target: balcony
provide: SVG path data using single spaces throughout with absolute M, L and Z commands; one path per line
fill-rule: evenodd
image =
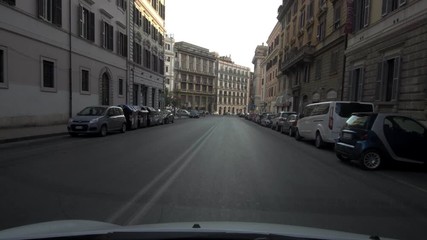
M 287 71 L 295 65 L 299 63 L 309 63 L 313 61 L 314 53 L 315 48 L 312 46 L 306 45 L 301 48 L 297 50 L 298 49 L 294 48 L 286 55 L 286 57 L 281 66 L 281 70 L 286 72 Z

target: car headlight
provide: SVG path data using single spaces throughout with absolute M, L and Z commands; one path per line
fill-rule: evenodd
M 90 120 L 89 124 L 93 124 L 98 122 L 99 118 L 95 118 L 95 119 Z

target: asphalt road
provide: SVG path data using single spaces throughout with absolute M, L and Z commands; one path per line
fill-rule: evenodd
M 94 137 L 83 137 L 73 138 L 66 136 L 40 140 L 0 145 L 0 229 L 38 222 L 65 219 L 86 219 L 104 221 L 125 225 L 136 224 L 175 222 L 221 221 L 266 222 L 324 228 L 403 239 L 427 239 L 427 171 L 417 166 L 397 166 L 377 172 L 363 171 L 354 164 L 344 164 L 337 160 L 332 149 L 318 150 L 309 142 L 298 142 L 294 139 L 240 118 L 216 116 L 197 119 L 181 119 L 172 124 L 130 131 L 124 134 L 113 134 L 104 138 Z

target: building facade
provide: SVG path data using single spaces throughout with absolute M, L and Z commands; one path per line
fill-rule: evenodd
M 300 111 L 303 107 L 309 103 L 331 100 L 339 100 L 339 96 L 341 91 L 344 67 L 345 29 L 346 15 L 346 5 L 347 1 L 342 0 L 328 1 L 324 0 L 320 1 L 309 0 L 307 1 L 285 0 L 279 8 L 278 20 L 282 23 L 284 33 L 283 54 L 280 60 L 281 64 L 282 79 L 288 87 L 283 96 L 282 100 L 289 108 L 289 110 Z
M 343 99 L 348 100 L 366 101 L 375 103 L 377 112 L 396 112 L 411 116 L 426 123 L 427 117 L 427 48 L 426 44 L 427 38 L 427 1 L 417 0 L 401 0 L 399 1 L 355 1 L 349 6 L 352 10 L 353 19 L 349 24 L 348 46 L 346 52 L 346 69 L 343 92 Z
M 164 73 L 165 68 L 164 59 L 165 19 L 165 9 L 164 0 L 135 0 L 129 9 L 129 48 L 130 46 L 129 67 L 130 72 L 129 81 L 129 88 L 130 102 L 134 105 L 144 105 L 156 108 L 164 107 L 163 96 L 165 91 L 164 80 L 165 80 Z
M 0 1 L 0 110 L 0 127 L 15 127 L 60 124 L 66 123 L 69 118 L 87 106 L 93 105 L 142 104 L 159 107 L 159 98 L 163 90 L 163 42 L 165 9 L 164 0 L 140 0 L 130 1 L 124 0 L 101 2 L 82 0 L 72 0 L 65 2 L 58 0 L 18 1 Z
M 280 40 L 282 33 L 282 29 L 281 24 L 279 21 L 275 26 L 267 40 L 268 50 L 267 55 L 261 65 L 262 68 L 265 69 L 265 73 L 264 77 L 265 81 L 265 95 L 264 100 L 266 104 L 266 111 L 275 113 L 282 110 L 282 104 L 277 101 L 280 94 L 284 85 L 283 81 L 279 81 L 278 74 L 280 70 L 279 66 Z
M 175 84 L 174 77 L 175 52 L 174 49 L 175 41 L 173 36 L 169 35 L 168 34 L 165 38 L 165 87 L 168 91 L 169 93 L 173 93 Z
M 216 90 L 217 98 L 216 103 L 217 101 L 216 111 L 221 115 L 227 113 L 233 114 L 244 113 L 248 111 L 249 94 L 250 74 L 250 68 L 238 65 L 233 62 L 230 57 L 221 56 L 217 58 L 217 86 Z
M 177 102 L 177 106 L 181 108 L 187 109 L 206 110 L 204 111 L 214 112 L 216 108 L 216 92 L 215 88 L 216 70 L 216 54 L 205 48 L 185 42 L 176 42 L 174 47 L 176 59 L 175 60 L 175 98 Z
M 254 104 L 253 108 L 256 113 L 265 111 L 266 105 L 264 97 L 265 95 L 265 88 L 264 84 L 265 68 L 262 64 L 267 56 L 268 50 L 268 46 L 264 46 L 264 42 L 262 45 L 258 45 L 255 50 L 254 56 L 252 60 L 252 64 L 254 65 L 253 86 L 253 91 L 254 95 L 249 97 L 253 100 Z
M 54 124 L 67 122 L 68 118 L 88 105 L 113 104 L 121 104 L 127 101 L 127 90 L 126 86 L 127 72 L 127 43 L 122 41 L 123 37 L 127 35 L 127 5 L 119 1 L 103 3 L 88 1 L 71 0 L 65 4 L 58 0 L 48 1 L 0 1 L 0 64 L 2 70 L 0 74 L 0 127 L 11 127 Z

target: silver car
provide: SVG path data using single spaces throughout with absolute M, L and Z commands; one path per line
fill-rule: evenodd
M 123 133 L 126 131 L 126 119 L 124 115 L 123 111 L 120 107 L 112 106 L 93 106 L 85 108 L 81 111 L 74 117 L 69 119 L 68 126 L 68 131 L 71 136 L 76 136 L 79 134 L 98 134 L 101 136 L 106 136 L 108 132 L 115 131 L 119 131 Z

